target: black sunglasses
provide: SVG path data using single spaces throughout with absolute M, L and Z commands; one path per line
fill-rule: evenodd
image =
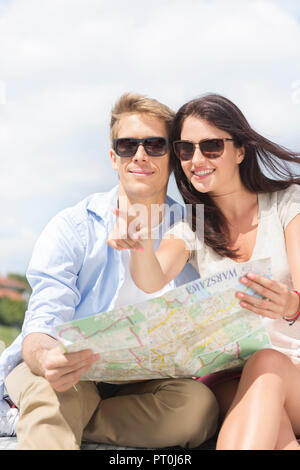
M 186 140 L 180 140 L 173 142 L 173 146 L 175 154 L 181 161 L 187 161 L 192 159 L 196 149 L 196 145 L 199 145 L 200 150 L 203 155 L 207 158 L 212 159 L 220 157 L 224 151 L 225 142 L 234 140 L 231 138 L 217 138 L 215 139 L 207 139 L 199 142 L 199 144 Z
M 143 146 L 147 155 L 154 157 L 162 156 L 166 154 L 168 150 L 168 139 L 163 137 L 148 137 L 143 139 L 129 138 L 122 138 L 114 139 L 114 149 L 117 155 L 121 157 L 132 157 L 136 154 L 139 144 Z

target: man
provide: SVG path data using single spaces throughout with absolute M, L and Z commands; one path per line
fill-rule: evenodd
M 120 252 L 108 246 L 107 241 L 114 231 L 116 220 L 112 210 L 125 204 L 129 207 L 143 203 L 148 210 L 155 204 L 166 203 L 169 207 L 173 202 L 166 194 L 170 171 L 169 164 L 168 137 L 174 113 L 161 103 L 137 94 L 126 94 L 119 99 L 111 114 L 111 145 L 110 156 L 113 168 L 118 172 L 119 185 L 110 192 L 94 194 L 73 207 L 62 211 L 47 225 L 36 244 L 27 274 L 32 289 L 32 293 L 20 337 L 2 354 L 0 366 L 1 377 L 7 376 L 5 383 L 8 394 L 20 411 L 17 432 L 19 449 L 79 449 L 82 439 L 97 442 L 134 447 L 160 447 L 171 446 L 196 447 L 215 433 L 218 411 L 216 401 L 210 390 L 200 383 L 191 379 L 153 380 L 118 385 L 80 381 L 81 377 L 99 357 L 88 350 L 63 355 L 56 339 L 55 326 L 63 322 L 110 310 L 117 306 L 138 302 L 151 297 L 135 287 L 129 272 L 129 255 L 127 250 Z M 196 277 L 187 267 L 174 283 L 169 283 L 168 290 Z

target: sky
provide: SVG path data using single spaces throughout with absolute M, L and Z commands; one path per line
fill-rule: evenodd
M 109 124 L 111 108 L 118 97 L 124 92 L 133 91 L 156 98 L 176 110 L 187 101 L 208 92 L 221 93 L 236 103 L 256 130 L 272 140 L 300 152 L 300 1 L 293 0 L 154 0 L 150 2 L 133 0 L 16 0 L 0 0 L 0 274 L 11 272 L 25 273 L 36 240 L 46 224 L 57 212 L 76 203 L 91 193 L 108 190 L 118 182 L 109 162 Z M 181 200 L 172 178 L 169 187 L 170 195 Z

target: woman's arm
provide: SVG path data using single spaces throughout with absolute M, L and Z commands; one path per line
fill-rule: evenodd
M 300 213 L 297 216 L 293 218 L 286 228 L 285 235 L 287 252 L 292 280 L 294 289 L 300 292 Z M 298 307 L 296 307 L 296 314 L 300 309 L 300 298 L 299 295 L 296 299 L 296 306 L 298 301 Z M 293 293 L 294 296 L 298 294 Z
M 272 280 L 250 272 L 248 275 L 241 279 L 241 282 L 254 290 L 264 298 L 261 299 L 238 291 L 237 296 L 242 299 L 241 306 L 246 308 L 254 312 L 274 319 L 283 317 L 292 319 L 299 311 L 300 307 L 299 296 L 290 290 L 287 285 L 278 281 Z M 285 232 L 286 247 L 294 290 L 300 291 L 300 214 L 296 215 L 287 226 Z
M 117 217 L 115 225 L 107 240 L 108 245 L 117 250 L 122 250 L 127 249 L 131 250 L 130 265 L 131 275 L 136 285 L 147 293 L 157 292 L 178 275 L 184 267 L 189 258 L 190 252 L 183 240 L 170 235 L 161 241 L 159 248 L 155 253 L 154 244 L 154 240 L 151 235 L 151 226 L 149 230 L 147 221 L 143 222 L 142 218 L 138 219 L 140 223 L 137 227 L 133 224 L 134 218 L 129 216 L 126 212 L 115 209 L 113 211 Z
M 145 240 L 141 242 L 143 246 L 143 251 L 138 251 L 132 250 L 130 260 L 130 269 L 133 280 L 138 287 L 148 293 L 152 293 L 160 290 L 168 283 L 178 275 L 184 267 L 189 257 L 189 252 L 186 248 L 185 242 L 181 239 L 163 239 L 157 252 L 154 251 L 154 240 Z
M 300 214 L 298 214 L 288 225 L 285 232 L 285 236 L 287 252 L 289 263 L 291 276 L 295 290 L 300 291 Z

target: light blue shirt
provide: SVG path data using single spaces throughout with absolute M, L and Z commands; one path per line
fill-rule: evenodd
M 22 360 L 22 341 L 29 334 L 35 332 L 44 333 L 56 338 L 55 327 L 59 324 L 113 309 L 119 290 L 124 282 L 124 268 L 121 253 L 107 245 L 107 238 L 115 223 L 115 217 L 112 213 L 112 208 L 117 208 L 118 186 L 108 192 L 93 194 L 74 206 L 63 210 L 50 221 L 41 234 L 35 246 L 27 272 L 27 278 L 31 286 L 32 290 L 21 333 L 16 339 L 2 354 L 0 358 L 0 400 L 4 394 L 4 379 Z M 169 284 L 170 289 L 196 279 L 200 275 L 188 263 L 178 277 Z M 166 230 L 183 216 L 184 208 L 167 196 L 166 203 L 169 208 L 174 208 L 176 203 L 176 211 L 171 210 L 170 215 L 164 225 Z M 160 240 L 156 240 L 156 248 Z

